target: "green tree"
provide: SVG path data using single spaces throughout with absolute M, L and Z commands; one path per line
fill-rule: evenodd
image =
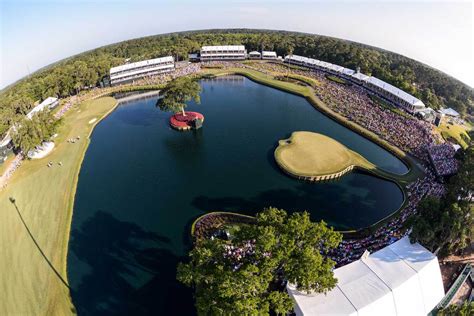
M 31 120 L 24 118 L 20 123 L 16 124 L 13 130 L 12 136 L 12 140 L 16 147 L 18 148 L 26 154 L 30 150 L 32 149 L 41 142 L 41 138 L 38 132 L 38 130 L 34 124 Z
M 294 46 L 290 43 L 288 43 L 286 47 L 286 55 L 291 57 L 293 54 L 294 50 Z M 287 68 L 287 78 L 288 78 L 290 70 L 290 64 L 288 61 Z
M 440 255 L 447 255 L 457 252 L 466 248 L 473 239 L 474 229 L 474 206 L 472 202 L 472 195 L 474 191 L 474 147 L 471 145 L 462 155 L 462 163 L 457 175 L 453 176 L 448 182 L 446 195 L 441 199 L 427 197 L 418 204 L 418 213 L 407 221 L 408 227 L 412 227 L 412 231 L 409 237 L 414 241 L 418 241 L 433 251 L 440 248 Z
M 160 109 L 164 111 L 177 112 L 181 111 L 185 117 L 186 116 L 184 109 L 187 105 L 186 102 L 193 100 L 198 103 L 200 103 L 200 94 L 201 88 L 198 82 L 192 78 L 188 77 L 180 77 L 168 83 L 166 87 L 162 90 L 160 94 L 162 97 L 157 101 L 157 105 Z
M 29 110 L 33 107 L 34 102 L 30 97 L 25 94 L 22 94 L 15 97 L 15 104 L 16 112 L 19 114 L 27 114 Z
M 36 146 L 40 145 L 43 142 L 49 140 L 53 136 L 62 120 L 56 120 L 49 110 L 45 110 L 35 114 L 31 119 L 25 118 L 14 126 L 12 136 L 12 140 L 16 147 L 22 150 L 25 154 Z
M 323 293 L 333 288 L 337 282 L 332 271 L 336 263 L 326 256 L 330 250 L 336 248 L 342 238 L 341 234 L 328 227 L 324 222 L 315 223 L 311 221 L 307 212 L 288 214 L 284 211 L 274 208 L 269 208 L 256 215 L 256 223 L 251 225 L 242 225 L 229 242 L 219 238 L 199 240 L 189 254 L 190 262 L 178 264 L 177 280 L 195 289 L 196 308 L 199 315 L 247 315 L 276 313 L 283 315 L 292 310 L 293 302 L 281 285 L 289 281 L 301 291 Z M 228 255 L 229 247 L 235 247 L 246 250 L 240 257 L 236 255 Z
M 444 309 L 440 310 L 438 313 L 439 316 L 470 316 L 474 315 L 474 302 L 465 302 L 464 304 L 460 305 L 453 304 Z

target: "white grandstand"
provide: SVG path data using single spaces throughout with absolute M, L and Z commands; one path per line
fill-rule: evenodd
M 439 264 L 436 256 L 417 243 L 411 244 L 407 236 L 382 249 L 359 260 L 334 270 L 334 274 L 338 281 L 337 286 L 326 294 L 307 294 L 299 292 L 291 285 L 287 285 L 288 292 L 295 302 L 295 312 L 297 316 L 304 315 L 404 315 L 416 316 L 429 314 L 437 305 L 444 296 L 444 289 Z
M 228 45 L 224 46 L 202 46 L 200 53 L 200 58 L 202 62 L 218 60 L 245 60 L 247 57 L 247 51 L 243 45 Z
M 275 51 L 262 51 L 262 59 L 270 60 L 274 60 L 277 59 L 277 55 Z
M 174 58 L 171 56 L 164 57 L 147 60 L 121 65 L 110 69 L 110 76 L 111 84 L 114 85 L 132 81 L 145 77 L 152 76 L 173 71 L 175 70 Z
M 348 68 L 311 58 L 295 55 L 286 55 L 284 61 L 290 64 L 294 64 L 326 72 L 349 80 L 364 87 L 371 92 L 397 105 L 402 107 L 409 112 L 413 114 L 425 109 L 425 105 L 422 101 L 400 89 L 375 77 L 366 75 Z

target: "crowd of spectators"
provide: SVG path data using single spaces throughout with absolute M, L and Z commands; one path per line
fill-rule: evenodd
M 456 159 L 454 159 L 455 151 L 454 147 L 448 143 L 443 144 L 435 145 L 430 146 L 427 151 L 431 162 L 433 167 L 435 171 L 438 176 L 446 176 L 451 175 L 457 172 L 458 168 L 458 163 Z
M 233 270 L 235 271 L 239 269 L 243 263 L 243 258 L 254 255 L 255 253 L 255 240 L 250 240 L 239 246 L 234 245 L 230 244 L 224 245 L 224 258 L 228 259 L 231 262 Z
M 3 175 L 0 175 L 0 189 L 2 189 L 6 187 L 8 183 L 8 181 L 21 164 L 24 158 L 22 154 L 21 153 L 16 155 L 12 162 L 8 165 L 7 169 L 4 171 Z
M 442 197 L 445 192 L 444 185 L 436 181 L 436 177 L 432 172 L 428 171 L 426 177 L 418 180 L 410 184 L 406 187 L 407 191 L 407 200 L 406 205 L 398 216 L 379 228 L 370 236 L 360 239 L 344 239 L 336 250 L 329 255 L 339 266 L 344 265 L 360 258 L 365 250 L 372 252 L 379 250 L 405 236 L 408 232 L 404 224 L 407 218 L 416 212 L 416 207 L 423 197 L 428 195 L 436 197 Z
M 231 264 L 234 271 L 238 270 L 242 265 L 244 263 L 244 259 L 248 259 L 256 254 L 255 248 L 255 240 L 249 240 L 240 245 L 228 244 L 224 245 L 224 253 L 223 255 L 225 259 L 228 259 Z M 263 253 L 263 257 L 268 257 L 272 255 L 268 252 Z M 254 258 L 250 260 L 255 260 Z
M 138 86 L 143 85 L 158 85 L 165 84 L 170 81 L 177 78 L 184 76 L 193 75 L 199 73 L 201 70 L 201 65 L 198 63 L 181 63 L 177 64 L 175 70 L 172 72 L 161 74 L 156 75 L 137 80 L 130 84 L 133 85 Z

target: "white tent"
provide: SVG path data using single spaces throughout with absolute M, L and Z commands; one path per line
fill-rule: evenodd
M 444 109 L 440 110 L 440 112 L 448 116 L 457 117 L 461 115 L 458 112 L 451 108 L 446 108 L 448 109 Z
M 427 315 L 439 302 L 444 296 L 444 290 L 438 260 L 433 254 L 417 243 L 411 244 L 407 236 L 398 241 L 364 258 L 334 270 L 335 277 L 339 280 L 337 286 L 326 294 L 307 294 L 297 291 L 294 286 L 288 285 L 287 290 L 295 302 L 295 315 L 423 315 Z
M 47 108 L 50 109 L 54 108 L 55 106 L 59 104 L 58 98 L 54 97 L 48 97 L 42 102 L 38 105 L 33 108 L 26 116 L 29 120 L 30 119 L 37 113 Z

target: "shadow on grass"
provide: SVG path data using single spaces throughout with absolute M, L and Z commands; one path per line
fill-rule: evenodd
M 69 288 L 69 284 L 66 281 L 56 269 L 52 263 L 43 251 L 41 247 L 40 246 L 24 220 L 22 215 L 18 207 L 15 199 L 11 197 L 9 199 L 12 204 L 15 208 L 19 217 L 25 228 L 28 234 L 34 243 L 38 250 L 49 266 L 58 278 L 65 286 Z
M 136 224 L 118 220 L 108 213 L 103 211 L 97 211 L 94 215 L 83 223 L 79 229 L 75 229 L 71 233 L 69 268 L 73 301 L 79 315 L 169 315 L 173 314 L 186 315 L 194 314 L 191 290 L 183 286 L 176 281 L 176 265 L 181 259 L 170 251 L 170 241 L 166 238 L 155 233 L 146 231 Z

